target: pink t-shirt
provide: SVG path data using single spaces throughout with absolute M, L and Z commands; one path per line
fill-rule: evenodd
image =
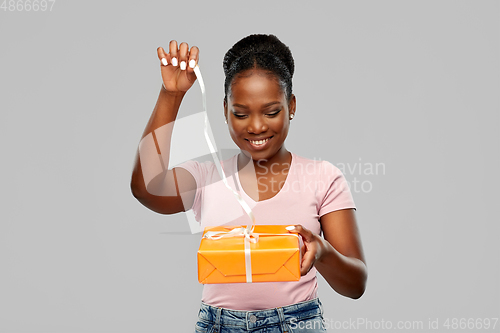
M 318 235 L 322 232 L 319 217 L 333 211 L 355 207 L 348 185 L 341 171 L 328 161 L 312 160 L 292 153 L 292 159 L 286 180 L 280 191 L 272 198 L 257 202 L 250 198 L 242 189 L 237 172 L 237 155 L 222 162 L 228 185 L 239 194 L 252 210 L 257 224 L 268 225 L 287 225 L 300 224 Z M 251 311 L 280 307 L 312 299 L 317 297 L 317 287 L 316 268 L 314 267 L 298 281 L 286 282 L 233 283 L 223 284 L 204 284 L 202 301 L 209 305 L 231 309 Z M 196 180 L 197 188 L 194 203 L 192 208 L 197 221 L 201 223 L 201 227 L 221 225 L 246 225 L 252 222 L 231 191 L 224 185 L 213 162 L 187 161 L 177 166 L 188 170 Z M 253 163 L 249 163 L 246 167 L 253 169 Z M 270 184 L 278 189 L 278 183 Z M 271 168 L 268 172 L 275 172 Z

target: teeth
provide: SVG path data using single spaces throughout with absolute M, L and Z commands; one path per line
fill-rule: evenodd
M 253 141 L 249 140 L 252 144 L 261 145 L 268 141 L 269 139 L 268 137 L 267 139 L 258 141 Z

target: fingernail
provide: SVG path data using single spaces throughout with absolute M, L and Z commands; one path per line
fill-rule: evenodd
M 289 226 L 284 229 L 291 230 L 295 229 L 295 226 Z
M 162 58 L 161 61 L 164 66 L 167 66 L 168 64 L 167 60 L 164 58 Z
M 189 66 L 190 68 L 194 68 L 196 64 L 196 61 L 193 59 L 189 61 Z
M 181 70 L 185 70 L 186 68 L 186 62 L 185 61 L 181 61 L 180 66 Z
M 172 64 L 173 66 L 177 66 L 178 64 L 178 62 L 176 58 L 174 58 L 176 57 L 172 58 Z

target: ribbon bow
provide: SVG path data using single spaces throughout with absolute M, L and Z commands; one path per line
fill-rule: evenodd
M 244 237 L 253 243 L 258 242 L 259 234 L 253 232 L 253 226 L 250 231 L 248 227 L 237 227 L 229 231 L 208 231 L 204 234 L 204 238 L 215 240 L 220 239 L 226 237 Z

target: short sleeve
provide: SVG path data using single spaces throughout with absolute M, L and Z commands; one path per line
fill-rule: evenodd
M 187 170 L 192 175 L 195 180 L 197 186 L 196 191 L 195 197 L 192 208 L 196 221 L 201 222 L 201 200 L 206 182 L 208 171 L 207 163 L 201 163 L 197 161 L 190 160 L 174 166 L 177 168 L 182 168 Z
M 356 209 L 349 185 L 339 168 L 327 161 L 322 161 L 320 168 L 320 180 L 317 187 L 317 197 L 319 205 L 318 215 L 320 217 L 330 212 L 338 210 L 352 208 Z

